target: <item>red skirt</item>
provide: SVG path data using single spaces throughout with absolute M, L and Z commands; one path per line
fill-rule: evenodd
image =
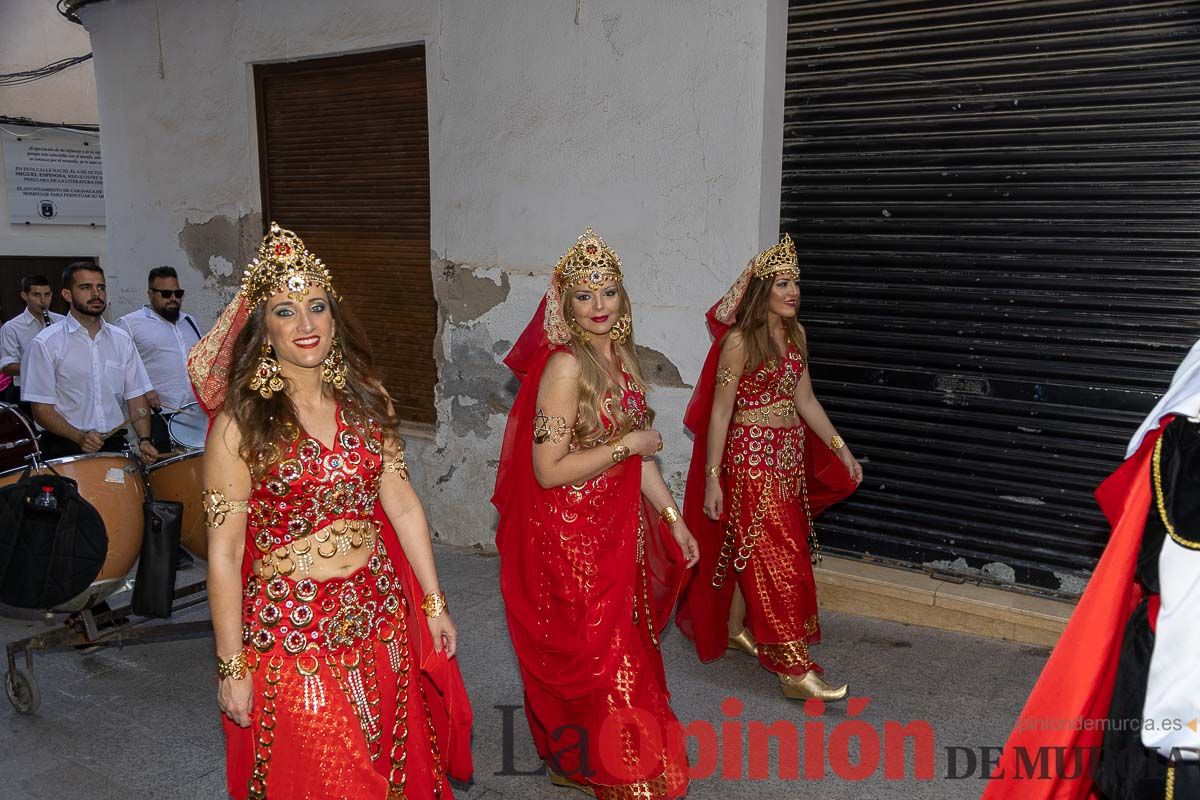
M 245 788 L 232 787 L 234 798 L 282 798 L 304 800 L 387 798 L 392 791 L 411 800 L 452 798 L 433 720 L 410 642 L 408 602 L 385 549 L 377 544 L 368 564 L 346 578 L 323 581 L 277 577 L 267 581 L 252 576 L 245 583 L 244 634 L 253 683 L 252 737 L 254 770 Z M 237 732 L 225 719 L 227 734 Z
M 731 581 L 739 587 L 747 605 L 746 624 L 757 643 L 760 663 L 768 670 L 782 674 L 801 675 L 810 670 L 822 670 L 812 659 L 808 648 L 820 640 L 816 589 L 808 540 L 811 526 L 803 461 L 805 426 L 781 428 L 736 424 L 730 427 L 724 459 L 725 471 L 723 481 L 726 523 L 721 549 L 711 576 L 713 587 L 720 591 Z

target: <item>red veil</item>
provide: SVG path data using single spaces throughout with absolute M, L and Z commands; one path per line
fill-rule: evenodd
M 633 609 L 631 588 L 637 586 L 636 536 L 639 523 L 645 526 L 645 565 L 655 631 L 665 627 L 682 583 L 686 563 L 668 528 L 656 515 L 648 516 L 641 494 L 641 458 L 630 458 L 609 469 L 603 496 L 603 519 L 587 528 L 565 527 L 561 512 L 549 499 L 555 490 L 543 488 L 535 479 L 532 461 L 534 420 L 540 378 L 552 353 L 571 352 L 569 346 L 552 342 L 546 334 L 550 319 L 546 298 L 504 361 L 521 383 L 507 422 L 492 502 L 499 512 L 496 545 L 501 557 L 500 580 L 509 630 L 521 667 L 528 701 L 526 710 L 540 754 L 548 753 L 547 730 L 536 720 L 537 709 L 567 705 L 598 721 L 608 709 L 602 707 L 604 694 L 612 686 L 620 653 L 596 642 L 610 642 L 619 625 L 628 625 Z M 592 578 L 586 590 L 564 576 L 579 568 L 568 547 L 542 547 L 546 531 L 554 542 L 583 532 L 595 538 Z M 655 679 L 666 690 L 660 659 L 656 659 Z M 587 604 L 581 608 L 580 593 L 586 591 Z
M 677 626 L 695 642 L 698 655 L 705 662 L 720 658 L 726 649 L 728 640 L 727 619 L 735 585 L 734 581 L 726 581 L 721 590 L 714 589 L 711 582 L 724 533 L 724 520 L 713 522 L 703 511 L 709 426 L 715 389 L 715 379 L 724 338 L 736 320 L 736 314 L 751 276 L 752 261 L 728 293 L 706 313 L 707 326 L 714 339 L 684 416 L 684 423 L 694 436 L 693 450 L 688 473 L 683 514 L 686 524 L 700 546 L 700 558 L 694 576 L 685 590 L 676 618 Z M 832 450 L 816 436 L 806 435 L 804 462 L 810 511 L 814 520 L 826 507 L 847 498 L 858 485 Z

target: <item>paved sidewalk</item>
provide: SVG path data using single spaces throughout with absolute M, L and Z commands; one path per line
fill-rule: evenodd
M 113 800 L 120 799 L 215 800 L 223 797 L 223 750 L 215 702 L 211 637 L 81 652 L 70 650 L 35 655 L 35 672 L 44 700 L 36 716 L 22 716 L 0 701 L 0 796 L 8 800 Z M 780 781 L 777 752 L 771 749 L 771 780 L 725 781 L 718 776 L 694 783 L 689 798 L 778 800 L 807 797 L 835 800 L 978 798 L 983 788 L 978 766 L 968 778 L 946 780 L 948 749 L 972 748 L 977 763 L 981 747 L 999 747 L 1047 657 L 1046 650 L 831 612 L 823 617 L 824 643 L 814 652 L 832 678 L 851 682 L 852 695 L 871 699 L 857 717 L 881 733 L 886 721 L 928 720 L 936 739 L 935 780 L 913 780 L 911 747 L 907 781 L 884 780 L 882 766 L 863 781 L 839 778 L 832 769 L 834 746 L 828 747 L 824 780 Z M 545 777 L 504 775 L 503 712 L 495 707 L 521 703 L 519 678 L 504 624 L 494 557 L 438 547 L 439 566 L 461 636 L 461 663 L 476 713 L 474 740 L 476 780 L 459 800 L 582 798 L 583 794 L 551 787 Z M 845 738 L 836 731 L 850 711 L 845 703 L 830 708 L 821 720 L 807 715 L 803 706 L 782 700 L 773 679 L 746 656 L 732 654 L 712 665 L 700 665 L 687 641 L 673 628 L 662 643 L 675 708 L 682 720 L 709 719 L 718 731 L 722 722 L 791 720 L 803 731 L 803 723 L 823 721 L 832 746 Z M 538 765 L 522 715 L 516 713 L 511 751 L 515 768 L 525 771 Z M 0 640 L 15 640 L 44 629 L 43 624 L 0 619 Z M 726 716 L 721 703 L 732 695 L 744 704 L 740 715 Z M 184 620 L 206 618 L 206 605 L 178 617 Z M 958 749 L 956 767 L 960 775 L 966 771 L 967 757 Z

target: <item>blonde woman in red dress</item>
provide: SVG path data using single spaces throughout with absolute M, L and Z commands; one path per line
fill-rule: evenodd
M 643 376 L 632 337 L 631 307 L 617 255 L 589 227 L 558 263 L 541 306 L 505 361 L 522 383 L 507 425 L 493 502 L 500 513 L 497 542 L 501 558 L 501 583 L 509 629 L 525 687 L 525 710 L 535 744 L 556 785 L 577 787 L 603 800 L 667 800 L 687 794 L 686 760 L 669 700 L 658 636 L 671 612 L 686 567 L 695 563 L 696 546 L 652 457 L 663 446 L 645 398 Z
M 842 700 L 848 687 L 827 685 L 809 649 L 821 639 L 812 562 L 818 551 L 812 521 L 827 505 L 847 497 L 863 478 L 861 468 L 813 393 L 805 335 L 797 319 L 799 271 L 794 243 L 786 233 L 781 242 L 752 259 L 728 293 L 709 311 L 707 319 L 715 339 L 684 419 L 695 438 L 683 516 L 702 547 L 699 569 L 687 589 L 676 621 L 695 643 L 700 659 L 711 662 L 731 648 L 756 657 L 764 668 L 777 675 L 783 694 L 790 699 Z
M 471 713 L 455 657 L 457 635 L 440 588 L 424 513 L 408 479 L 397 416 L 372 366 L 365 336 L 334 292 L 330 273 L 294 233 L 272 225 L 235 298 L 189 356 L 189 369 L 198 398 L 214 418 L 207 441 L 202 473 L 209 552 L 208 588 L 218 659 L 218 700 L 226 730 L 228 790 L 233 798 L 449 800 L 453 795 L 447 776 L 467 781 L 471 774 L 469 743 Z

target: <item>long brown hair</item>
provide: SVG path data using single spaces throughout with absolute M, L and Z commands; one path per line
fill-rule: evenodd
M 267 335 L 265 319 L 268 302 L 260 302 L 250 315 L 234 344 L 224 411 L 236 422 L 241 436 L 240 455 L 249 467 L 253 478 L 260 479 L 280 460 L 300 431 L 298 412 L 286 388 L 266 400 L 248 385 L 257 368 Z M 385 447 L 390 451 L 404 446 L 399 433 L 400 420 L 389 408 L 389 399 L 374 368 L 368 340 L 361 326 L 347 308 L 339 303 L 333 291 L 328 291 L 328 304 L 347 371 L 345 388 L 340 390 L 327 383 L 321 383 L 324 394 L 339 401 L 343 408 L 359 413 L 349 415 L 348 420 L 354 423 L 359 435 L 365 438 L 367 418 L 372 419 L 382 425 Z
M 734 327 L 740 334 L 746 356 L 745 369 L 752 370 L 769 361 L 783 356 L 768 330 L 770 294 L 777 276 L 770 276 L 766 279 L 752 278 L 740 305 Z M 805 331 L 797 316 L 782 319 L 785 336 L 797 349 L 806 365 L 808 357 Z
M 632 431 L 632 423 L 619 402 L 611 403 L 611 409 L 602 409 L 604 397 L 611 392 L 619 399 L 622 388 L 615 383 L 609 372 L 600 361 L 592 347 L 573 336 L 570 344 L 581 370 L 578 404 L 574 429 L 574 440 L 581 446 L 592 446 L 606 439 L 609 434 L 618 437 Z M 624 343 L 613 342 L 614 351 L 625 370 L 645 392 L 648 387 L 637 355 L 631 323 L 630 334 Z M 618 316 L 628 315 L 632 318 L 630 299 L 623 285 L 618 283 L 620 302 Z M 574 291 L 569 290 L 562 293 L 562 311 L 565 320 L 575 319 L 571 303 Z M 616 431 L 606 429 L 601 420 L 602 411 L 609 414 Z M 648 424 L 652 424 L 655 412 L 648 408 Z

